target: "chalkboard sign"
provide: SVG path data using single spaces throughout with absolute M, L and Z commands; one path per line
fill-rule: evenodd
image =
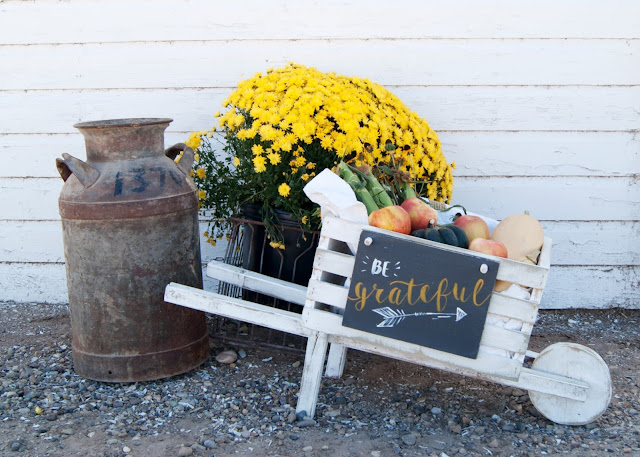
M 378 232 L 364 230 L 361 235 L 343 321 L 344 326 L 470 358 L 476 358 L 497 273 L 499 262 L 471 255 L 449 251 L 437 245 L 429 244 L 417 240 L 404 239 Z

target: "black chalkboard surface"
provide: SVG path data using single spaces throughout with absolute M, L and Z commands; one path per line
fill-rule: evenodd
M 489 304 L 499 265 L 497 261 L 445 250 L 438 245 L 397 237 L 374 231 L 364 230 L 361 235 L 343 321 L 344 326 L 471 358 L 476 358 Z

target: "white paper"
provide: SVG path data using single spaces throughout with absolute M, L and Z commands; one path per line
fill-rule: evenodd
M 303 190 L 310 200 L 320 205 L 323 217 L 329 213 L 342 219 L 362 224 L 368 224 L 368 216 L 366 208 L 363 203 L 358 201 L 351 187 L 341 178 L 329 169 L 325 169 L 306 184 Z

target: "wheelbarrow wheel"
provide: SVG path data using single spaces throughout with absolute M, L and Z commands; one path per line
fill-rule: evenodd
M 610 372 L 605 362 L 596 352 L 589 348 L 578 344 L 570 343 L 556 343 L 545 348 L 536 358 L 531 368 L 537 371 L 550 373 L 569 377 L 589 384 L 585 401 L 575 400 L 549 394 L 529 390 L 529 396 L 536 409 L 551 421 L 561 424 L 570 425 L 583 425 L 593 422 L 605 412 L 611 400 L 612 392 Z

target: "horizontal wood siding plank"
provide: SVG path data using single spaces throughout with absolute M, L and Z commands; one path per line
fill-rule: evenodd
M 440 131 L 438 135 L 442 143 L 442 150 L 447 160 L 456 162 L 456 175 L 463 176 L 603 176 L 630 175 L 640 170 L 640 136 L 633 132 L 566 131 L 562 132 L 545 131 L 493 132 L 468 132 Z
M 572 0 L 560 2 L 546 0 L 533 3 L 511 2 L 478 2 L 473 0 L 437 1 L 406 0 L 394 2 L 393 8 L 384 0 L 368 1 L 365 8 L 360 2 L 323 1 L 319 3 L 309 0 L 274 4 L 253 0 L 225 2 L 159 0 L 152 2 L 133 2 L 121 0 L 106 2 L 93 0 L 77 2 L 30 2 L 4 1 L 0 10 L 0 43 L 75 43 L 82 42 L 206 40 L 253 39 L 297 39 L 378 37 L 382 38 L 413 37 L 509 37 L 630 38 L 639 36 L 640 16 L 637 3 L 632 0 L 618 0 L 605 2 Z M 189 18 L 187 26 L 174 18 Z
M 640 266 L 618 267 L 566 266 L 552 266 L 542 299 L 541 309 L 589 308 L 594 309 L 621 308 L 640 309 Z M 2 300 L 29 301 L 43 301 L 53 303 L 67 303 L 65 268 L 64 264 L 42 263 L 26 263 L 0 262 L 0 296 Z M 214 290 L 217 285 L 215 281 L 205 278 L 204 290 Z
M 523 177 L 511 178 L 507 177 L 467 178 L 460 177 L 454 180 L 454 188 L 452 202 L 462 205 L 474 212 L 501 220 L 511 214 L 521 213 L 527 210 L 539 220 L 563 221 L 614 220 L 636 221 L 640 219 L 640 181 L 634 177 L 576 177 L 569 179 L 565 177 Z
M 0 87 L 5 90 L 48 89 L 235 87 L 238 82 L 271 67 L 282 67 L 291 61 L 315 67 L 322 71 L 365 77 L 380 84 L 398 86 L 461 85 L 628 85 L 639 83 L 636 69 L 640 67 L 640 41 L 610 40 L 503 40 L 469 39 L 461 40 L 425 39 L 381 40 L 377 39 L 296 41 L 244 40 L 194 42 L 127 43 L 20 46 L 0 46 L 0 61 L 13 62 L 11 72 L 0 72 Z M 407 58 L 410 54 L 419 58 Z
M 59 178 L 0 178 L 0 192 L 3 196 L 4 202 L 11 202 L 11 205 L 4 205 L 2 217 L 3 220 L 59 220 L 60 218 L 58 207 L 58 198 L 64 182 Z
M 0 262 L 55 263 L 65 261 L 61 221 L 22 220 L 12 221 L 0 219 Z M 206 231 L 208 226 L 207 222 L 200 222 L 200 242 L 202 263 L 204 267 L 210 260 L 224 259 L 226 243 L 221 242 L 213 246 L 207 242 L 202 234 Z
M 68 296 L 66 284 L 66 274 L 65 265 L 60 263 L 53 264 L 41 263 L 10 263 L 0 262 L 0 299 L 24 302 L 68 303 Z
M 50 134 L 16 134 L 0 135 L 0 157 L 11 166 L 1 167 L 0 177 L 48 177 L 59 178 L 59 174 L 56 168 L 55 159 L 61 157 L 62 153 L 66 153 L 82 160 L 86 160 L 86 150 L 83 138 L 77 130 L 76 133 Z M 188 132 L 166 131 L 165 136 L 165 148 L 188 139 Z
M 0 262 L 23 262 L 46 263 L 60 263 L 65 262 L 65 258 L 62 233 L 62 225 L 60 221 L 10 221 L 2 220 L 0 224 Z
M 437 131 L 444 130 L 562 130 L 628 131 L 637 129 L 640 118 L 640 85 L 628 87 L 604 86 L 581 86 L 577 87 L 507 86 L 389 86 L 390 90 L 411 109 L 428 121 L 431 127 Z M 201 89 L 91 90 L 0 91 L 0 105 L 11 107 L 12 113 L 0 126 L 0 133 L 76 133 L 73 124 L 81 121 L 129 117 L 170 117 L 174 119 L 172 129 L 182 131 L 209 129 L 214 123 L 213 113 L 219 110 L 224 100 L 231 92 L 232 88 L 205 88 Z
M 630 176 L 640 169 L 640 136 L 632 132 L 576 132 L 530 131 L 514 132 L 439 131 L 438 135 L 442 143 L 442 150 L 448 161 L 455 161 L 457 166 L 455 175 L 460 176 Z M 78 133 L 57 134 L 14 134 L 0 135 L 0 157 L 11 165 L 0 168 L 0 177 L 59 177 L 54 162 L 64 152 L 84 160 L 86 156 L 83 137 Z M 184 141 L 188 136 L 188 132 L 175 131 L 171 124 L 165 134 L 165 142 L 167 146 Z
M 635 265 L 626 267 L 614 267 L 610 266 L 596 267 L 585 266 L 581 267 L 563 266 L 552 266 L 541 302 L 541 309 L 588 308 L 598 309 L 615 308 L 625 308 L 640 309 L 640 266 Z
M 640 237 L 640 222 L 620 221 L 543 221 L 544 232 L 553 239 L 552 262 L 553 266 L 617 266 L 640 265 L 640 253 L 637 247 L 637 241 Z M 0 261 L 9 262 L 57 262 L 64 261 L 61 223 L 57 220 L 48 221 L 36 220 L 0 220 Z M 203 265 L 212 260 L 224 258 L 226 243 L 220 241 L 214 247 L 202 237 L 200 241 Z M 205 220 L 200 225 L 201 235 L 207 230 L 208 224 Z
M 553 239 L 552 265 L 640 265 L 640 221 L 544 221 L 542 225 L 546 234 Z
M 14 263 L 0 262 L 0 300 L 9 300 L 21 302 L 64 303 L 68 303 L 68 297 L 65 265 L 61 263 Z M 217 291 L 217 282 L 205 276 L 203 280 L 204 290 Z
M 640 181 L 633 177 L 577 177 L 569 180 L 564 177 L 550 177 L 546 178 L 530 177 L 508 178 L 504 177 L 482 178 L 472 178 L 460 177 L 455 180 L 453 198 L 452 202 L 463 205 L 471 211 L 498 219 L 527 210 L 539 220 L 606 221 L 612 220 L 629 221 L 636 221 L 640 219 Z M 64 181 L 58 178 L 0 178 L 0 189 L 4 198 L 13 204 L 4 209 L 2 219 L 11 220 L 59 220 L 57 200 Z

